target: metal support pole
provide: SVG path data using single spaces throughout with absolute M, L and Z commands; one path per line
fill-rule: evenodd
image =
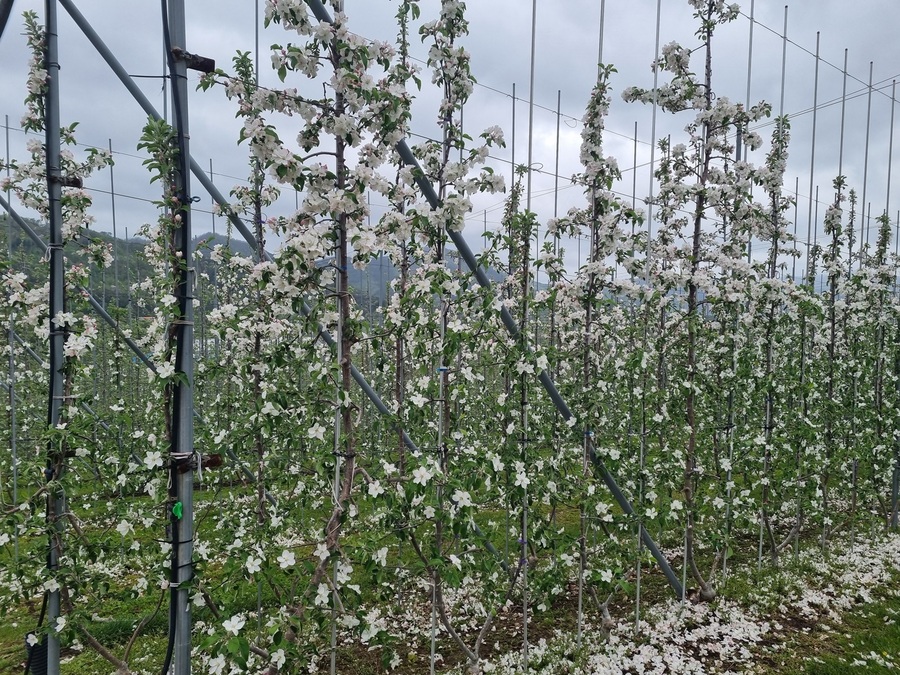
M 893 146 L 895 113 L 896 93 L 896 79 L 892 82 L 891 105 L 891 110 L 888 155 L 887 178 L 885 217 L 889 218 L 890 207 L 892 172 Z
M 749 110 L 752 78 L 752 67 L 753 41 L 755 21 L 754 17 L 755 9 L 755 0 L 751 0 L 749 20 L 749 42 L 748 53 L 747 80 L 745 102 L 745 110 Z M 736 161 L 740 162 L 742 158 L 743 140 L 742 132 L 739 128 L 736 135 L 735 152 Z
M 64 353 L 65 327 L 54 323 L 55 317 L 64 312 L 64 280 L 62 224 L 62 188 L 60 135 L 57 0 L 45 0 L 45 70 L 47 74 L 45 101 L 45 139 L 46 171 L 50 244 L 48 248 L 50 279 L 49 316 L 50 316 L 48 429 L 52 433 L 60 422 L 64 393 L 64 378 L 65 358 Z M 49 532 L 48 572 L 51 577 L 56 576 L 59 566 L 65 495 L 59 484 L 64 471 L 64 453 L 55 441 L 48 443 L 46 480 L 55 483 L 48 491 L 47 515 Z M 60 640 L 55 627 L 61 612 L 59 587 L 48 592 L 47 621 L 51 629 L 47 637 L 47 675 L 60 675 Z
M 526 211 L 531 212 L 532 200 L 533 154 L 534 91 L 535 69 L 536 39 L 537 0 L 533 0 L 532 7 L 531 41 L 529 87 L 528 139 L 527 148 L 527 156 L 528 168 L 526 188 Z M 536 268 L 534 282 L 534 292 L 537 293 L 539 289 L 539 279 L 540 268 Z M 535 236 L 535 259 L 539 259 L 540 253 L 540 243 L 539 236 Z M 527 671 L 527 623 L 524 627 L 525 641 L 525 666 Z M 537 328 L 539 324 L 535 323 L 535 342 L 538 342 Z M 523 328 L 528 329 L 526 324 Z
M 752 78 L 753 45 L 755 21 L 755 0 L 751 0 L 749 22 L 749 38 L 747 70 L 747 77 L 745 101 L 745 110 L 750 111 L 750 102 Z M 749 231 L 747 241 L 747 262 L 749 265 L 752 261 L 752 231 Z M 740 142 L 742 141 L 740 131 L 737 135 L 737 160 L 740 161 L 741 157 L 741 153 Z M 753 186 L 752 182 L 749 189 L 751 198 Z M 744 158 L 746 162 L 748 152 L 744 150 Z
M 604 42 L 605 24 L 605 14 L 606 0 L 601 0 L 600 9 L 599 29 L 598 50 L 598 73 L 599 75 L 600 67 L 603 63 Z
M 534 93 L 535 54 L 536 38 L 536 22 L 537 0 L 533 0 L 532 7 L 531 45 L 529 92 L 528 140 L 527 147 L 527 161 L 528 165 L 527 169 L 526 192 L 526 210 L 531 212 L 532 184 L 533 142 Z
M 0 36 L 2 36 L 4 32 L 10 16 L 14 0 L 0 0 Z
M 788 9 L 788 5 L 785 5 L 784 10 L 784 19 L 782 41 L 782 70 L 780 94 L 779 112 L 779 116 L 784 116 L 785 82 L 787 49 Z
M 647 204 L 647 245 L 645 267 L 646 282 L 649 281 L 652 244 L 653 201 L 655 192 L 655 180 L 654 173 L 658 106 L 658 79 L 659 68 L 653 68 L 653 96 L 651 118 L 649 175 L 650 173 L 649 190 Z M 659 60 L 660 48 L 661 4 L 662 0 L 657 0 L 655 31 L 655 42 L 654 61 Z
M 862 254 L 864 246 L 868 243 L 868 224 L 867 203 L 866 198 L 867 192 L 869 148 L 871 125 L 872 83 L 873 77 L 874 62 L 870 61 L 870 66 L 867 99 L 866 137 L 864 155 L 863 181 L 862 192 L 860 203 L 862 207 L 862 214 L 860 226 L 860 254 Z M 862 264 L 862 260 L 860 260 L 860 267 Z
M 787 4 L 784 9 L 784 21 L 782 41 L 782 54 L 781 71 L 780 92 L 779 117 L 784 117 L 784 103 L 786 72 L 787 42 L 788 8 Z M 732 438 L 731 442 L 733 445 L 733 425 L 728 435 Z M 752 234 L 748 240 L 748 251 L 751 246 Z M 749 83 L 748 85 L 748 108 L 749 106 Z M 727 554 L 723 557 L 727 558 Z M 725 569 L 723 564 L 723 570 Z
M 748 54 L 747 77 L 747 81 L 745 101 L 745 108 L 749 110 L 750 104 L 752 73 L 753 46 L 755 19 L 755 0 L 751 0 L 750 11 L 749 41 Z
M 558 90 L 557 97 L 556 120 L 555 153 L 554 176 L 554 191 L 553 218 L 556 219 L 558 215 L 559 168 L 559 155 L 560 133 L 561 111 L 561 90 Z M 554 243 L 554 255 L 558 255 L 558 243 Z M 558 242 L 558 236 L 554 238 L 554 242 Z
M 807 265 L 806 276 L 809 277 L 812 271 L 812 243 L 814 225 L 813 220 L 813 194 L 816 144 L 818 87 L 819 74 L 820 36 L 820 32 L 817 32 L 815 59 L 814 96 L 813 106 L 811 152 L 809 186 L 809 198 L 807 244 Z
M 8 376 L 10 443 L 13 509 L 18 507 L 18 470 L 16 398 L 15 394 L 16 382 L 15 337 L 15 313 L 10 310 L 8 331 L 9 345 Z M 5 115 L 5 134 L 7 179 L 10 175 L 9 116 Z M 13 224 L 11 219 L 8 224 L 8 265 L 12 268 L 13 248 Z M 18 530 L 16 529 L 13 534 L 14 540 L 14 561 L 17 568 L 19 561 L 19 549 Z M 9 198 L 9 187 L 6 194 Z
M 794 206 L 793 231 L 792 238 L 796 250 L 798 226 L 798 210 L 799 188 L 799 176 L 795 177 Z M 793 282 L 796 283 L 796 271 L 797 255 L 792 255 L 792 273 L 791 277 Z
M 114 176 L 114 164 L 109 165 L 110 181 L 111 221 L 114 247 L 118 244 L 116 210 L 116 196 Z M 118 254 L 114 250 L 113 262 L 114 270 L 115 292 L 115 305 L 117 310 L 122 307 L 120 297 Z M 113 148 L 111 138 L 107 140 L 110 157 L 113 157 Z M 120 374 L 117 374 L 117 381 L 120 385 Z
M 839 152 L 838 175 L 843 175 L 843 159 L 845 132 L 845 117 L 848 71 L 847 72 L 848 57 L 848 50 L 844 49 L 844 55 L 843 78 L 841 104 L 841 127 L 839 145 Z
M 172 94 L 172 117 L 179 152 L 175 180 L 175 189 L 181 221 L 174 234 L 176 250 L 181 253 L 181 267 L 177 271 L 176 296 L 180 314 L 175 337 L 175 370 L 177 375 L 172 405 L 172 430 L 170 467 L 173 499 L 171 519 L 172 531 L 172 589 L 170 602 L 174 603 L 174 626 L 170 626 L 170 631 L 174 630 L 173 675 L 191 675 L 191 621 L 190 584 L 193 577 L 193 473 L 192 463 L 194 458 L 193 435 L 193 265 L 190 219 L 191 198 L 189 163 L 189 135 L 186 64 L 183 59 L 174 57 L 173 49 L 178 48 L 186 52 L 184 0 L 168 0 L 168 19 L 166 46 Z

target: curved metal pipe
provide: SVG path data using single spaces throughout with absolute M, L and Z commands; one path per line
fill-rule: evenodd
M 0 37 L 1 39 L 10 16 L 14 0 L 0 0 Z

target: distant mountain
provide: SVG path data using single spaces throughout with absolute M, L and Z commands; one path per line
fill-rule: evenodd
M 146 241 L 140 238 L 114 238 L 111 234 L 97 231 L 86 231 L 86 236 L 97 238 L 112 245 L 115 260 L 112 266 L 104 270 L 94 270 L 88 288 L 98 300 L 110 307 L 128 308 L 131 304 L 131 286 L 152 274 L 152 269 L 142 255 Z M 353 267 L 349 270 L 349 283 L 357 302 L 367 316 L 374 319 L 374 310 L 385 304 L 389 296 L 390 283 L 400 275 L 387 256 L 380 256 L 372 260 L 362 271 Z M 0 214 L 0 260 L 7 257 L 6 252 L 11 251 L 8 264 L 12 268 L 24 271 L 34 278 L 45 273 L 41 268 L 46 251 L 40 248 L 4 214 Z M 209 261 L 209 252 L 217 245 L 226 246 L 238 255 L 249 256 L 253 254 L 252 248 L 240 237 L 228 237 L 219 233 L 207 232 L 193 237 L 193 244 L 203 252 L 200 267 L 208 272 L 211 284 L 216 285 L 216 271 Z M 26 219 L 27 224 L 45 241 L 49 241 L 49 227 L 31 219 Z M 506 276 L 493 270 L 488 270 L 488 278 L 495 283 L 502 281 Z M 79 260 L 83 257 L 76 249 L 66 251 L 71 260 Z M 148 308 L 132 306 L 130 310 L 139 316 L 148 313 Z
M 368 315 L 376 308 L 385 304 L 389 296 L 390 282 L 399 277 L 399 271 L 391 262 L 387 256 L 382 255 L 369 262 L 365 269 L 350 268 L 348 274 L 350 287 L 357 302 Z M 211 250 L 218 245 L 226 246 L 238 255 L 247 256 L 253 255 L 253 249 L 240 237 L 227 237 L 218 233 L 207 232 L 194 238 L 195 246 L 200 246 L 206 250 Z M 502 281 L 506 275 L 492 270 L 488 270 L 488 278 L 495 283 Z M 331 258 L 322 260 L 323 265 L 330 264 Z

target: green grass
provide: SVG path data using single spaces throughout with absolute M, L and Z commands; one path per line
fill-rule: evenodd
M 759 654 L 764 672 L 787 675 L 810 675 L 822 673 L 886 673 L 892 671 L 868 658 L 873 652 L 891 659 L 900 652 L 900 599 L 886 592 L 900 587 L 900 574 L 886 587 L 875 603 L 855 609 L 830 630 L 820 626 L 787 626 L 776 638 L 785 648 Z M 765 561 L 762 571 L 757 572 L 753 540 L 734 546 L 738 554 L 730 559 L 728 581 L 720 586 L 721 596 L 746 604 L 763 602 L 762 610 L 777 608 L 779 594 L 803 584 L 814 572 L 788 553 L 781 560 L 782 569 L 775 573 Z M 153 592 L 134 600 L 123 594 L 98 600 L 94 605 L 107 620 L 89 622 L 88 628 L 96 638 L 120 657 L 138 621 L 152 613 L 159 595 Z M 0 673 L 19 671 L 24 657 L 23 635 L 34 625 L 40 602 L 34 607 L 21 606 L 0 620 Z M 166 648 L 167 598 L 156 616 L 142 631 L 129 660 L 135 671 L 157 671 Z M 214 559 L 204 568 L 204 579 L 214 592 L 217 584 L 225 583 L 229 611 L 253 611 L 257 602 L 256 584 L 227 585 L 221 559 Z M 555 628 L 574 631 L 575 607 L 571 593 L 542 612 L 534 612 L 530 632 L 532 639 L 551 636 Z M 227 485 L 217 490 L 198 492 L 197 511 L 208 516 L 197 524 L 203 539 L 222 542 L 230 535 L 215 528 L 215 507 L 241 490 Z M 363 674 L 380 672 L 379 655 L 359 645 L 341 647 L 338 658 L 342 669 Z M 500 643 L 500 651 L 516 651 L 520 644 L 520 627 L 514 612 L 493 630 L 481 653 L 485 657 L 495 656 L 494 642 Z M 78 675 L 107 675 L 112 667 L 88 647 L 82 653 L 67 652 L 63 672 Z M 643 565 L 642 593 L 646 606 L 671 595 L 663 577 L 655 564 Z M 505 511 L 483 508 L 474 517 L 501 554 L 503 550 Z M 419 672 L 427 663 L 428 644 L 409 644 L 400 649 L 402 661 L 398 672 L 404 675 Z M 579 518 L 577 509 L 559 508 L 554 530 L 563 529 L 562 539 L 574 540 L 578 536 Z M 613 602 L 612 613 L 617 617 L 633 615 L 633 593 L 619 595 Z M 455 645 L 442 640 L 438 650 L 445 656 L 445 667 L 460 661 Z M 22 542 L 22 555 L 40 556 L 46 543 L 40 538 Z M 89 536 L 110 546 L 117 533 L 90 529 Z M 135 535 L 149 545 L 160 533 L 139 527 Z M 404 546 L 401 557 L 390 561 L 401 566 L 411 563 L 414 555 L 409 546 Z M 209 609 L 194 607 L 194 620 L 212 621 Z M 265 583 L 261 592 L 264 606 L 276 601 Z M 360 577 L 364 597 L 370 601 L 375 591 Z M 309 512 L 310 519 L 323 518 L 327 508 Z M 704 571 L 712 561 L 701 555 Z M 814 539 L 804 542 L 804 549 L 815 546 Z M 593 605 L 586 599 L 586 609 L 590 613 Z M 760 593 L 761 585 L 769 589 L 765 594 Z M 852 666 L 853 661 L 866 663 Z
M 777 671 L 787 675 L 874 675 L 896 673 L 900 663 L 900 599 L 895 597 L 878 603 L 861 607 L 845 615 L 841 623 L 833 627 L 835 632 L 818 631 L 796 640 L 785 666 Z M 873 654 L 889 665 L 893 665 L 893 669 L 878 663 Z

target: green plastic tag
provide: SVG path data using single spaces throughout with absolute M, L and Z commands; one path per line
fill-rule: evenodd
M 183 506 L 182 502 L 178 501 L 173 505 L 172 509 L 172 513 L 176 519 L 181 519 L 183 515 Z

